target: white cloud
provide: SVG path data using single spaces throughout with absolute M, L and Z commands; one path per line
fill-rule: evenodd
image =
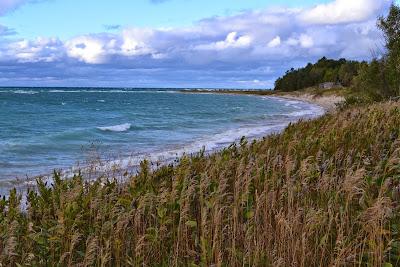
M 249 47 L 252 41 L 252 38 L 248 35 L 244 35 L 240 36 L 239 37 L 237 32 L 230 32 L 226 37 L 224 41 L 220 41 L 208 44 L 204 44 L 196 46 L 196 49 L 201 50 L 224 50 L 230 48 L 244 48 Z
M 297 37 L 289 37 L 285 42 L 286 45 L 294 47 L 305 48 L 312 48 L 314 45 L 314 38 L 308 34 L 302 33 Z M 321 33 L 323 34 L 321 35 L 328 35 L 328 32 L 326 31 Z M 312 33 L 312 35 L 315 35 L 315 33 Z
M 76 37 L 70 40 L 65 43 L 65 48 L 68 56 L 89 64 L 101 64 L 110 61 L 114 56 L 131 57 L 149 55 L 155 59 L 162 59 L 168 56 L 151 48 L 152 39 L 154 35 L 154 31 L 150 30 L 134 28 L 126 28 L 119 34 L 95 35 L 85 35 Z
M 267 45 L 268 47 L 273 48 L 279 46 L 281 43 L 281 38 L 278 36 L 276 37 L 270 41 Z
M 90 64 L 98 64 L 106 62 L 107 54 L 111 52 L 106 50 L 107 43 L 102 39 L 91 36 L 80 36 L 68 41 L 65 45 L 68 56 Z M 108 44 L 110 49 L 116 43 L 112 41 Z
M 387 1 L 355 0 L 351 2 L 340 0 L 336 0 L 328 4 L 321 5 L 308 9 L 288 9 L 278 8 L 261 11 L 249 11 L 235 16 L 219 17 L 203 20 L 191 27 L 150 29 L 146 28 L 124 28 L 118 33 L 83 35 L 67 40 L 64 45 L 54 44 L 53 49 L 59 51 L 52 53 L 59 55 L 46 58 L 36 51 L 42 48 L 33 42 L 25 41 L 28 46 L 32 44 L 31 51 L 28 47 L 15 52 L 15 58 L 19 60 L 33 61 L 56 60 L 65 54 L 70 58 L 89 64 L 111 63 L 117 58 L 119 63 L 127 60 L 131 63 L 133 58 L 141 58 L 141 63 L 146 57 L 149 65 L 151 61 L 163 61 L 167 60 L 192 65 L 205 65 L 214 61 L 229 62 L 251 62 L 266 61 L 285 58 L 289 59 L 327 53 L 327 55 L 338 56 L 344 51 L 357 51 L 353 57 L 368 56 L 371 50 L 377 47 L 365 47 L 372 45 L 377 37 L 377 30 L 375 24 L 370 22 L 376 19 L 353 23 L 342 23 L 350 17 L 355 21 L 369 15 L 372 11 L 366 11 L 365 6 L 374 10 L 384 5 Z M 334 22 L 334 17 L 339 16 L 342 20 L 336 20 L 336 24 L 327 26 L 318 24 L 317 16 L 326 18 L 325 23 Z M 363 46 L 352 49 L 354 38 L 358 38 Z M 310 24 L 313 17 L 315 24 Z M 350 58 L 352 53 L 346 53 Z
M 285 43 L 290 46 L 297 46 L 299 44 L 299 40 L 295 38 L 291 37 L 287 39 Z
M 145 29 L 131 28 L 123 30 L 122 35 L 123 42 L 121 46 L 121 54 L 127 56 L 136 56 L 150 54 L 156 51 L 150 48 L 148 44 L 154 35 L 153 30 Z
M 322 4 L 318 5 L 312 9 L 306 10 L 300 14 L 300 18 L 304 21 L 308 23 L 315 24 L 332 24 L 345 23 L 358 22 L 363 21 L 375 16 L 380 11 L 385 7 L 392 2 L 389 0 L 336 0 L 326 4 Z
M 31 62 L 53 62 L 61 58 L 60 52 L 63 52 L 58 48 L 63 44 L 58 39 L 54 38 L 45 38 L 39 37 L 32 41 L 24 40 L 9 44 L 7 47 L 8 48 L 7 55 L 9 57 L 14 58 L 19 62 L 24 63 Z
M 299 40 L 300 45 L 304 48 L 310 48 L 314 46 L 314 42 L 312 37 L 306 34 L 301 34 Z

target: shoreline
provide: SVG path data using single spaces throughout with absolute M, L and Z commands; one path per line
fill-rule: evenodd
M 327 112 L 332 112 L 336 110 L 337 104 L 345 100 L 344 96 L 339 95 L 334 93 L 318 95 L 316 92 L 299 91 L 287 92 L 277 92 L 270 90 L 221 90 L 217 89 L 203 90 L 198 90 L 185 90 L 181 91 L 182 93 L 217 94 L 224 94 L 247 95 L 251 95 L 268 97 L 281 98 L 291 100 L 303 101 L 308 103 L 317 105 L 323 108 Z M 325 93 L 328 92 L 323 90 L 319 92 Z
M 339 103 L 345 101 L 344 97 L 332 95 L 333 96 L 314 96 L 310 94 L 305 94 L 296 96 L 294 95 L 287 94 L 283 95 L 274 95 L 270 97 L 274 97 L 283 98 L 285 99 L 302 101 L 317 105 L 321 107 L 326 111 L 324 112 L 332 112 L 336 110 L 337 106 Z

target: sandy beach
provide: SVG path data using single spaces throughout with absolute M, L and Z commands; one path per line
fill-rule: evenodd
M 243 94 L 264 96 L 284 98 L 287 99 L 302 101 L 310 103 L 315 104 L 321 107 L 327 112 L 331 112 L 335 110 L 338 103 L 342 102 L 346 99 L 342 96 L 328 91 L 322 91 L 322 94 L 320 95 L 316 93 L 318 91 L 306 91 L 284 92 L 280 92 L 265 90 L 187 90 L 183 93 L 191 93 L 226 94 Z
M 326 110 L 327 112 L 331 112 L 335 110 L 337 106 L 338 103 L 342 102 L 346 99 L 345 98 L 341 96 L 332 95 L 326 96 L 318 96 L 310 94 L 304 93 L 298 93 L 296 94 L 292 93 L 294 94 L 289 94 L 275 95 L 282 98 L 297 100 L 303 101 L 315 104 L 320 106 Z

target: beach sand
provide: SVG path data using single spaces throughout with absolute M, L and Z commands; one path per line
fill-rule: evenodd
M 342 102 L 346 99 L 345 98 L 341 96 L 332 95 L 326 96 L 318 96 L 305 93 L 301 93 L 297 94 L 288 94 L 276 95 L 278 97 L 295 100 L 303 101 L 318 105 L 325 109 L 328 112 L 332 112 L 337 109 L 336 108 L 338 103 Z
M 317 105 L 323 108 L 327 112 L 332 112 L 336 110 L 337 104 L 342 102 L 346 99 L 341 95 L 344 95 L 333 91 L 325 91 L 305 90 L 290 92 L 263 91 L 257 90 L 231 90 L 227 89 L 219 90 L 209 90 L 196 89 L 192 90 L 187 90 L 183 93 L 191 93 L 226 94 L 243 94 L 264 96 L 284 98 L 294 100 L 302 101 Z

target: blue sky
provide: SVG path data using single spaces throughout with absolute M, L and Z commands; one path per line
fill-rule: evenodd
M 391 0 L 331 0 L 321 1 L 311 0 L 275 1 L 259 0 L 77 0 L 0 0 L 0 86 L 95 86 L 150 87 L 205 87 L 260 88 L 272 87 L 274 80 L 288 68 L 301 66 L 322 56 L 337 58 L 343 57 L 360 60 L 369 59 L 372 51 L 381 50 L 383 41 L 380 33 L 376 28 L 376 17 L 387 12 Z
M 107 26 L 161 27 L 178 27 L 191 25 L 199 20 L 216 16 L 224 16 L 233 15 L 245 10 L 263 9 L 267 7 L 302 7 L 311 6 L 325 1 L 307 0 L 296 0 L 292 1 L 276 0 L 271 1 L 261 0 L 168 0 L 161 1 L 141 0 L 42 0 L 37 3 L 21 5 L 19 9 L 0 18 L 0 23 L 16 30 L 19 36 L 27 38 L 34 38 L 38 36 L 56 36 L 63 39 L 72 37 L 79 34 L 98 33 L 107 30 Z

